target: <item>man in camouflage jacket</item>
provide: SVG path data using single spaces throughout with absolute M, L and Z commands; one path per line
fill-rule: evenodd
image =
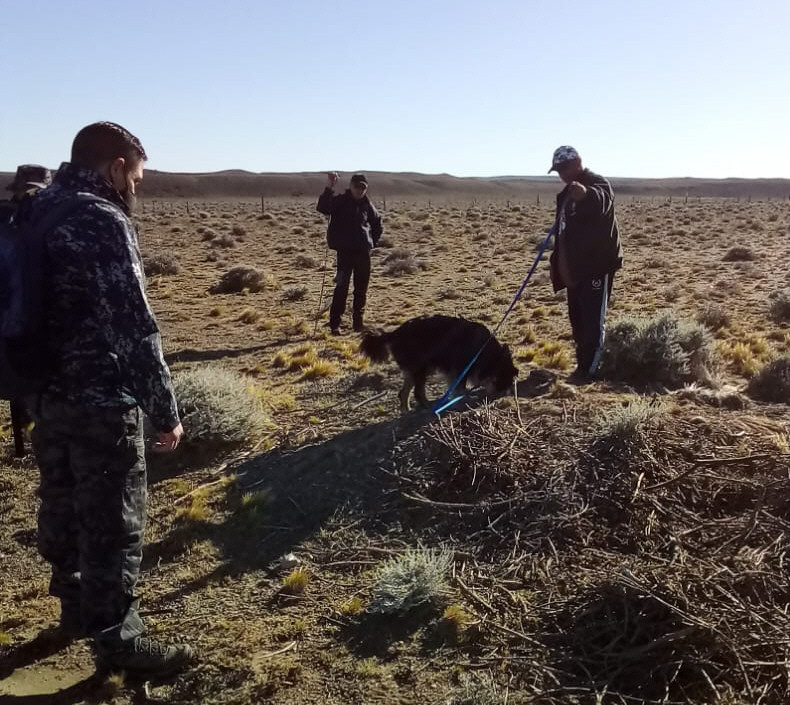
M 108 667 L 151 673 L 171 672 L 183 666 L 192 656 L 189 645 L 168 646 L 145 636 L 134 590 L 140 569 L 146 512 L 146 476 L 142 413 L 147 416 L 158 435 L 154 450 L 173 451 L 183 435 L 168 369 L 163 357 L 157 322 L 147 299 L 137 236 L 129 215 L 146 156 L 139 140 L 115 123 L 96 123 L 80 130 L 73 143 L 71 162 L 62 164 L 51 186 L 34 196 L 28 216 L 34 222 L 66 199 L 75 199 L 77 194 L 90 194 L 94 200 L 79 203 L 47 236 L 44 275 L 48 346 L 55 371 L 44 391 L 30 405 L 36 423 L 31 438 L 41 473 L 39 527 L 39 550 L 52 567 L 50 593 L 61 600 L 61 627 L 67 633 L 93 637 L 99 662 Z

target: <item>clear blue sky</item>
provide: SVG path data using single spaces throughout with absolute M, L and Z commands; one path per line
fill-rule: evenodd
M 567 143 L 578 147 L 586 165 L 608 176 L 790 177 L 790 0 L 543 1 L 521 0 L 276 1 L 96 0 L 0 0 L 0 45 L 4 59 L 0 113 L 0 171 L 28 161 L 54 166 L 66 159 L 77 129 L 100 118 L 122 123 L 143 140 L 153 169 L 194 172 L 238 168 L 254 171 L 368 170 L 446 172 L 458 175 L 545 174 L 554 147 Z

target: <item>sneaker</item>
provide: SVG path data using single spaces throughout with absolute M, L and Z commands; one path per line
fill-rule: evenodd
M 116 669 L 153 675 L 167 675 L 182 669 L 193 659 L 194 653 L 192 647 L 186 644 L 167 645 L 149 637 L 139 636 L 117 648 L 97 646 L 97 663 L 103 670 L 111 670 Z
M 339 336 L 342 335 L 342 331 L 341 331 L 340 327 L 332 327 L 330 330 L 331 335 L 335 336 Z
M 363 323 L 361 321 L 359 322 L 355 322 L 353 325 L 353 330 L 356 332 L 364 332 L 366 329 Z

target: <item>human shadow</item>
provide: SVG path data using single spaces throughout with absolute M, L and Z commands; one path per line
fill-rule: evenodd
M 36 637 L 29 641 L 18 645 L 3 647 L 0 651 L 0 681 L 6 678 L 14 671 L 42 660 L 59 652 L 64 649 L 71 643 L 71 639 L 65 635 L 57 628 L 49 628 L 40 632 Z
M 236 358 L 248 354 L 258 352 L 272 348 L 277 348 L 282 346 L 282 340 L 276 340 L 270 342 L 258 345 L 241 348 L 223 348 L 211 350 L 200 350 L 191 348 L 187 348 L 165 354 L 165 361 L 169 364 L 184 362 L 206 362 L 229 358 Z
M 435 418 L 429 411 L 419 410 L 394 419 L 343 432 L 325 441 L 291 450 L 274 450 L 250 459 L 233 469 L 240 478 L 235 486 L 228 486 L 227 504 L 234 510 L 221 524 L 205 521 L 188 522 L 177 526 L 159 541 L 147 546 L 144 553 L 144 568 L 174 559 L 188 543 L 208 539 L 219 548 L 224 563 L 214 572 L 182 585 L 164 598 L 170 601 L 200 588 L 220 575 L 240 573 L 264 568 L 315 533 L 340 509 L 353 511 L 369 529 L 383 521 L 378 515 L 387 478 L 377 470 L 381 460 L 389 455 L 398 443 Z M 244 504 L 243 497 L 252 494 L 263 499 L 259 502 Z
M 224 562 L 213 571 L 181 585 L 162 599 L 175 600 L 200 588 L 223 576 L 269 568 L 285 554 L 315 534 L 340 511 L 354 515 L 360 527 L 371 532 L 387 529 L 394 510 L 385 500 L 387 493 L 397 488 L 397 482 L 381 470 L 384 461 L 389 461 L 400 443 L 438 418 L 430 409 L 417 409 L 399 417 L 342 432 L 326 440 L 291 450 L 276 449 L 247 460 L 232 469 L 240 479 L 226 488 L 225 504 L 231 511 L 221 523 L 208 520 L 185 521 L 177 525 L 158 541 L 145 547 L 143 569 L 174 560 L 189 544 L 208 540 L 218 548 Z M 487 402 L 484 394 L 472 391 L 441 415 L 451 415 L 472 409 Z M 533 397 L 545 390 L 547 381 L 541 378 L 536 385 L 523 387 L 518 394 Z
M 0 694 L 0 701 L 5 705 L 75 705 L 79 703 L 98 703 L 105 700 L 101 697 L 102 683 L 102 677 L 96 672 L 86 678 L 65 688 L 49 693 L 22 695 Z

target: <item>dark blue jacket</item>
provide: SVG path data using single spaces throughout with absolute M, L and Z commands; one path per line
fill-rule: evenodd
M 382 234 L 382 225 L 381 218 L 373 205 L 365 195 L 360 199 L 355 199 L 349 190 L 342 194 L 336 196 L 330 188 L 326 188 L 319 198 L 317 206 L 318 211 L 330 217 L 327 235 L 328 248 L 335 250 L 369 250 L 376 246 Z
M 44 393 L 48 396 L 79 404 L 126 409 L 139 405 L 158 431 L 171 431 L 179 422 L 169 371 L 163 357 L 158 325 L 147 299 L 137 236 L 126 204 L 116 189 L 96 172 L 66 163 L 61 166 L 51 185 L 34 196 L 27 216 L 34 222 L 56 205 L 80 192 L 86 192 L 99 197 L 99 201 L 80 206 L 47 236 L 44 272 L 46 287 L 44 292 L 48 343 L 54 358 L 54 373 Z

